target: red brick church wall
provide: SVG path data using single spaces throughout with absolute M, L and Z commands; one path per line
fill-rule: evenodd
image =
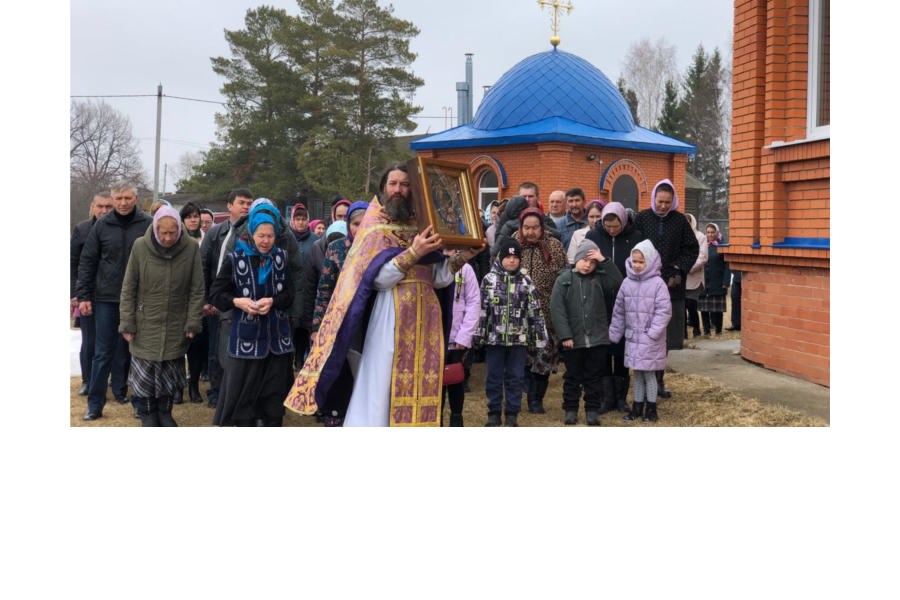
M 589 200 L 599 198 L 607 202 L 616 176 L 629 174 L 639 186 L 639 209 L 648 208 L 653 187 L 657 181 L 667 178 L 672 180 L 680 198 L 684 198 L 686 155 L 585 146 L 565 143 L 537 143 L 514 146 L 504 146 L 473 148 L 458 148 L 418 151 L 419 156 L 472 165 L 473 186 L 486 169 L 493 168 L 490 160 L 474 160 L 485 155 L 499 162 L 506 172 L 507 186 L 499 190 L 499 198 L 514 196 L 520 183 L 530 181 L 538 185 L 541 201 L 546 211 L 548 195 L 554 190 L 581 187 Z M 621 161 L 608 173 L 601 191 L 600 180 L 608 166 L 616 161 Z M 590 154 L 595 154 L 602 163 L 586 160 Z M 499 181 L 501 175 L 494 169 Z
M 786 238 L 830 240 L 830 140 L 806 140 L 808 60 L 808 3 L 783 0 L 736 0 L 735 5 L 732 142 L 729 246 L 723 250 L 732 268 L 743 272 L 741 356 L 764 366 L 827 386 L 830 381 L 830 247 L 806 247 L 783 243 Z

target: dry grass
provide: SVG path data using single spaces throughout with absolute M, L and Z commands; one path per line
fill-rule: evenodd
M 683 373 L 667 373 L 666 385 L 673 393 L 671 399 L 659 401 L 659 422 L 652 425 L 636 422 L 623 422 L 621 413 L 612 413 L 601 416 L 601 426 L 644 427 L 691 427 L 695 426 L 762 427 L 794 427 L 827 426 L 825 421 L 799 414 L 786 408 L 769 406 L 754 400 L 742 398 L 710 378 Z M 70 425 L 75 426 L 102 427 L 124 427 L 139 426 L 140 422 L 132 416 L 133 410 L 130 404 L 120 405 L 113 400 L 110 392 L 102 419 L 91 422 L 82 421 L 82 417 L 86 410 L 86 398 L 77 394 L 81 377 L 72 377 L 71 383 Z M 545 400 L 546 415 L 535 415 L 523 410 L 519 418 L 520 426 L 540 427 L 563 426 L 562 395 L 562 377 L 558 374 L 552 376 Z M 466 395 L 464 418 L 466 426 L 482 426 L 486 419 L 486 399 L 484 393 L 484 363 L 476 363 L 473 367 L 470 382 L 472 392 Z M 202 404 L 185 403 L 174 407 L 173 415 L 180 426 L 212 427 L 213 410 Z M 312 417 L 303 417 L 287 411 L 283 425 L 293 427 L 322 426 Z M 584 426 L 583 405 L 579 415 L 579 426 Z M 208 384 L 203 383 L 200 390 L 205 397 Z
M 659 420 L 656 424 L 622 421 L 622 413 L 612 413 L 601 416 L 601 426 L 646 427 L 791 427 L 829 426 L 824 420 L 803 415 L 784 407 L 773 406 L 739 396 L 714 380 L 707 377 L 682 373 L 666 373 L 666 385 L 673 393 L 671 399 L 661 400 L 658 408 Z M 105 427 L 126 427 L 139 426 L 140 422 L 132 416 L 133 410 L 130 404 L 120 405 L 113 401 L 111 391 L 101 419 L 91 422 L 82 421 L 82 417 L 86 411 L 86 398 L 77 394 L 81 377 L 72 377 L 70 389 L 70 426 Z M 562 373 L 551 376 L 544 403 L 547 413 L 542 415 L 529 414 L 524 408 L 519 417 L 519 426 L 534 427 L 563 426 L 562 395 Z M 483 426 L 486 419 L 486 398 L 484 392 L 484 363 L 473 364 L 470 386 L 472 392 L 466 395 L 464 418 L 466 426 Z M 204 404 L 186 403 L 174 406 L 173 415 L 179 426 L 211 427 L 214 410 Z M 322 426 L 312 417 L 301 416 L 286 410 L 284 426 L 293 427 Z M 724 331 L 720 339 L 732 339 L 740 337 L 740 333 Z M 731 302 L 729 296 L 724 321 L 726 327 L 730 322 Z M 585 426 L 582 403 L 578 426 Z M 201 383 L 201 392 L 205 398 L 208 383 Z M 444 422 L 449 420 L 449 408 L 445 407 Z M 690 337 L 685 340 L 686 347 L 693 343 Z

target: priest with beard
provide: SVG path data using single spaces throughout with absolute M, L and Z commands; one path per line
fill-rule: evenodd
M 408 169 L 404 163 L 389 166 L 380 180 L 380 194 L 372 200 L 362 220 L 319 328 L 312 340 L 308 357 L 285 401 L 285 407 L 300 414 L 329 413 L 337 407 L 328 406 L 327 392 L 338 376 L 345 358 L 350 362 L 355 380 L 343 426 L 440 426 L 444 348 L 441 308 L 435 290 L 451 285 L 457 270 L 484 248 L 466 249 L 448 260 L 440 251 L 443 242 L 430 226 L 420 232 L 416 226 Z

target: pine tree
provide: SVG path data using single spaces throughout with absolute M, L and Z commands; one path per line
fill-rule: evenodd
M 685 106 L 678 96 L 678 89 L 675 83 L 671 81 L 667 81 L 665 85 L 664 103 L 659 121 L 657 125 L 657 130 L 662 134 L 679 139 L 683 137 L 684 119 L 684 112 Z
M 617 82 L 617 86 L 619 91 L 622 95 L 628 105 L 635 125 L 640 125 L 638 113 L 639 101 L 637 95 L 634 90 L 627 87 L 624 77 L 620 76 Z
M 725 108 L 723 104 L 723 88 L 726 78 L 718 49 L 709 56 L 700 45 L 695 53 L 684 80 L 685 97 L 682 105 L 683 115 L 683 139 L 696 147 L 696 153 L 688 162 L 688 171 L 713 189 L 707 202 L 701 202 L 698 218 L 721 212 L 723 203 L 727 201 L 727 177 L 726 164 L 727 158 L 725 134 Z
M 356 198 L 372 190 L 372 175 L 396 152 L 388 142 L 396 133 L 414 130 L 410 116 L 420 109 L 409 102 L 415 90 L 424 83 L 409 70 L 416 55 L 409 51 L 409 40 L 419 32 L 412 23 L 392 17 L 392 8 L 382 9 L 375 0 L 344 0 L 335 6 L 334 0 L 298 0 L 299 16 L 290 16 L 286 11 L 265 6 L 247 11 L 243 30 L 225 32 L 232 58 L 213 57 L 212 70 L 227 80 L 221 89 L 227 100 L 227 111 L 217 116 L 219 144 L 206 153 L 194 176 L 182 182 L 182 189 L 218 195 L 237 185 L 249 185 L 257 194 L 285 198 L 311 186 L 321 195 L 337 192 Z

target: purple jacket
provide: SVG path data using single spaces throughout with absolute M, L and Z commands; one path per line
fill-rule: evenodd
M 447 342 L 456 344 L 466 348 L 471 348 L 473 335 L 480 316 L 480 286 L 473 268 L 468 263 L 464 263 L 463 268 L 455 275 L 455 286 L 453 296 L 453 313 L 451 331 Z
M 643 240 L 632 250 L 640 250 L 647 260 L 647 267 L 639 274 L 633 272 L 632 257 L 626 259 L 627 278 L 623 281 L 617 296 L 609 329 L 609 337 L 612 344 L 617 342 L 625 335 L 624 363 L 626 367 L 644 371 L 662 370 L 666 365 L 666 328 L 672 314 L 672 306 L 667 287 L 661 276 L 661 261 L 658 253 L 649 240 Z

